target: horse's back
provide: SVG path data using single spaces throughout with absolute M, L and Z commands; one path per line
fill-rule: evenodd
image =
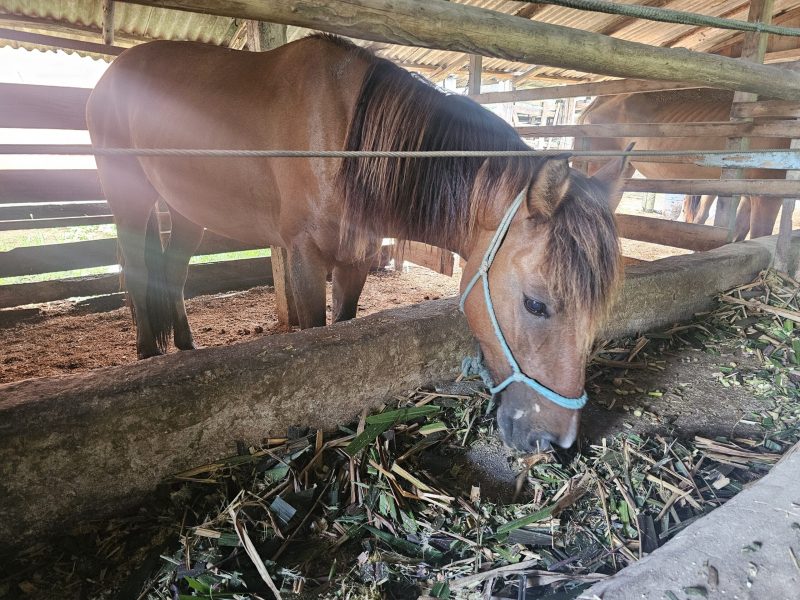
M 677 125 L 685 123 L 706 122 L 725 122 L 729 120 L 733 98 L 732 90 L 701 89 L 672 90 L 634 93 L 611 96 L 599 97 L 589 105 L 581 116 L 580 122 L 584 124 L 613 124 L 644 123 Z M 589 148 L 599 150 L 622 149 L 634 141 L 638 150 L 680 151 L 685 150 L 725 150 L 727 138 L 707 136 L 695 137 L 663 137 L 593 138 L 588 141 Z M 720 169 L 685 164 L 638 162 L 634 159 L 633 163 L 642 174 L 651 178 L 679 178 L 718 179 L 721 174 Z M 788 147 L 789 140 L 770 138 L 751 138 L 750 147 L 756 149 Z M 780 178 L 784 176 L 782 171 L 751 169 L 745 175 L 750 178 Z
M 324 38 L 306 38 L 264 53 L 246 52 L 187 42 L 154 42 L 129 49 L 114 62 L 93 91 L 86 109 L 93 144 L 100 147 L 250 149 L 333 149 L 342 148 L 367 62 L 354 60 L 364 52 Z M 191 220 L 223 235 L 253 242 L 283 245 L 314 212 L 313 204 L 330 195 L 335 177 L 334 160 L 325 164 L 305 159 L 152 157 L 137 159 L 143 174 L 167 204 Z

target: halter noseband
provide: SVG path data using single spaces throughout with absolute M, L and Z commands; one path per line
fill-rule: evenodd
M 496 254 L 503 242 L 513 219 L 526 197 L 527 189 L 526 187 L 516 198 L 505 214 L 492 239 L 477 271 L 466 287 L 460 299 L 460 310 L 464 313 L 464 306 L 467 298 L 477 282 L 482 278 L 485 303 L 496 337 L 513 373 L 500 383 L 493 386 L 488 372 L 483 364 L 479 355 L 476 359 L 466 358 L 464 364 L 478 365 L 477 371 L 481 376 L 492 394 L 497 394 L 512 383 L 518 382 L 526 385 L 548 400 L 566 409 L 578 410 L 584 407 L 587 402 L 587 395 L 585 391 L 579 398 L 570 398 L 563 396 L 524 374 L 514 357 L 503 335 L 496 316 L 490 293 L 488 273 Z

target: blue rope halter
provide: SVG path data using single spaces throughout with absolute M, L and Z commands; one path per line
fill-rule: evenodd
M 492 239 L 477 271 L 466 287 L 460 299 L 460 308 L 462 312 L 467 298 L 480 278 L 482 280 L 486 307 L 496 336 L 513 373 L 497 385 L 492 385 L 491 377 L 482 360 L 480 354 L 476 357 L 467 357 L 461 365 L 466 374 L 479 374 L 492 394 L 497 394 L 512 383 L 518 382 L 526 385 L 548 400 L 566 409 L 578 410 L 584 407 L 588 400 L 586 392 L 576 399 L 563 396 L 524 374 L 514 357 L 503 335 L 495 313 L 490 293 L 488 273 L 496 254 L 503 242 L 513 219 L 526 197 L 527 187 L 518 195 L 505 214 Z

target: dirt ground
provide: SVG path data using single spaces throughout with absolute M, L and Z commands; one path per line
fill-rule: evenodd
M 105 312 L 85 312 L 68 303 L 53 303 L 43 315 L 10 327 L 0 327 L 0 384 L 36 377 L 76 374 L 106 366 L 112 366 L 136 362 L 135 331 L 129 311 L 123 308 Z M 203 296 L 187 300 L 187 311 L 196 343 L 201 347 L 227 345 L 280 332 L 276 316 L 274 289 L 270 287 L 258 287 L 245 291 Z M 390 308 L 457 295 L 460 272 L 453 277 L 446 277 L 420 267 L 412 266 L 401 272 L 387 270 L 370 274 L 359 304 L 359 317 Z M 330 304 L 330 284 L 328 284 L 328 299 Z

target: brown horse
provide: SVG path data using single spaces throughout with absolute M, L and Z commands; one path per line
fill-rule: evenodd
M 598 97 L 585 110 L 578 121 L 583 124 L 642 123 L 670 124 L 679 123 L 728 121 L 734 92 L 714 89 L 689 89 L 681 90 L 648 92 Z M 724 150 L 727 138 L 706 137 L 702 138 L 650 137 L 646 138 L 585 138 L 583 148 L 595 150 L 611 150 L 624 149 L 630 142 L 635 141 L 637 150 Z M 736 225 L 736 241 L 746 238 L 749 229 L 751 237 L 771 235 L 781 203 L 779 198 L 755 196 L 741 202 Z M 722 173 L 719 168 L 702 167 L 690 164 L 641 162 L 633 159 L 630 173 L 635 168 L 647 178 L 674 179 L 718 179 Z M 685 204 L 686 221 L 704 223 L 714 200 L 714 196 L 703 196 L 694 208 L 692 201 Z M 752 149 L 788 148 L 791 140 L 775 138 L 752 138 L 749 143 Z M 785 171 L 762 169 L 747 169 L 744 174 L 746 178 L 781 179 L 785 177 Z
M 333 272 L 333 320 L 352 319 L 373 256 L 383 236 L 414 240 L 450 249 L 465 257 L 467 279 L 481 267 L 483 255 L 516 196 L 521 202 L 488 272 L 493 290 L 493 311 L 508 347 L 524 372 L 560 397 L 575 398 L 583 391 L 585 361 L 595 328 L 607 309 L 620 274 L 620 253 L 613 215 L 622 159 L 591 178 L 569 168 L 566 160 L 425 158 L 419 159 L 356 158 L 351 159 L 275 158 L 97 157 L 101 181 L 117 225 L 126 285 L 135 312 L 138 357 L 149 357 L 164 352 L 171 330 L 178 349 L 194 348 L 182 298 L 188 262 L 206 229 L 234 239 L 287 248 L 291 283 L 302 328 L 326 324 L 325 275 Z M 243 52 L 192 43 L 154 42 L 125 51 L 110 67 L 88 100 L 88 123 L 96 147 L 408 150 L 524 150 L 528 149 L 508 124 L 463 96 L 449 96 L 399 68 L 337 37 L 313 36 L 264 53 Z M 564 408 L 517 381 L 500 393 L 499 425 L 506 443 L 525 451 L 552 440 L 568 447 L 576 437 L 579 410 Z M 483 294 L 472 293 L 463 308 L 484 353 L 489 373 L 499 381 L 511 369 L 499 346 Z M 173 220 L 169 243 L 162 249 L 152 209 L 159 197 L 167 204 Z

